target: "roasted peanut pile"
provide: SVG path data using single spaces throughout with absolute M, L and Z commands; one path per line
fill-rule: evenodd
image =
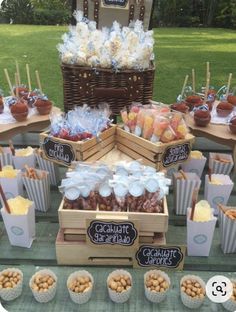
M 34 279 L 33 284 L 31 286 L 32 290 L 39 292 L 45 292 L 47 291 L 54 285 L 55 281 L 53 277 L 49 275 L 45 275 L 37 274 Z
M 163 277 L 158 274 L 150 274 L 147 278 L 145 282 L 145 284 L 148 289 L 149 290 L 155 292 L 164 292 L 169 288 L 169 284 Z
M 131 286 L 131 280 L 129 276 L 127 275 L 118 275 L 113 277 L 109 280 L 109 281 L 108 285 L 110 289 L 119 293 L 124 292 L 122 291 L 127 291 Z
M 233 286 L 233 293 L 231 297 L 232 300 L 236 301 L 236 283 L 234 282 L 232 282 Z
M 192 297 L 193 298 L 204 298 L 205 296 L 205 291 L 202 287 L 198 281 L 194 280 L 187 279 L 189 280 L 185 280 L 181 285 L 181 291 L 185 292 L 187 295 Z
M 75 280 L 70 283 L 69 288 L 72 291 L 76 293 L 83 293 L 89 291 L 92 287 L 92 283 L 91 279 L 87 276 L 80 276 L 75 279 Z
M 5 271 L 0 274 L 0 289 L 10 289 L 15 287 L 21 280 L 21 275 L 19 273 L 11 271 Z

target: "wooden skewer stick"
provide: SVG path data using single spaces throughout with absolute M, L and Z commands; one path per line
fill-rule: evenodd
M 196 70 L 192 69 L 192 87 L 194 95 L 196 92 L 195 77 L 195 71 Z
M 30 73 L 29 64 L 26 64 L 26 69 L 28 84 L 29 92 L 33 91 L 32 90 L 31 85 L 31 80 Z
M 179 170 L 179 172 L 185 181 L 186 179 L 187 181 L 187 177 L 184 171 L 182 170 L 183 169 Z
M 192 207 L 191 211 L 190 220 L 192 220 L 193 222 L 194 216 L 195 208 L 197 200 L 198 193 L 198 189 L 196 187 L 193 192 L 192 203 Z
M 206 82 L 208 77 L 209 76 L 210 68 L 210 62 L 206 62 Z
M 38 87 L 41 93 L 42 95 L 43 93 L 42 87 L 41 83 L 38 70 L 36 70 L 35 73 Z
M 6 211 L 10 214 L 11 214 L 10 208 L 8 204 L 7 200 L 3 191 L 1 184 L 0 185 L 0 194 L 2 198 Z
M 6 68 L 4 70 L 5 76 L 9 86 L 12 97 L 13 96 L 15 95 L 13 89 L 9 76 L 8 71 Z
M 2 171 L 2 164 L 0 159 L 0 171 Z
M 228 78 L 228 82 L 226 92 L 226 100 L 227 100 L 229 93 L 231 83 L 232 77 L 232 73 L 230 73 Z
M 208 171 L 209 180 L 211 183 L 212 179 L 212 170 L 209 166 Z
M 20 74 L 18 61 L 16 59 L 16 72 L 18 76 L 19 86 L 21 83 L 21 81 Z
M 227 213 L 225 212 L 227 211 L 222 204 L 217 204 L 218 208 L 221 210 L 222 210 L 223 213 Z
M 185 78 L 181 93 L 181 99 L 183 97 L 184 91 L 188 81 L 189 76 L 187 75 L 186 74 Z
M 13 156 L 15 156 L 15 150 L 12 140 L 9 140 L 9 146 Z
M 16 72 L 15 74 L 15 82 L 16 88 L 15 89 L 16 93 L 16 97 L 19 98 L 19 85 L 18 76 Z
M 204 103 L 202 104 L 206 104 L 207 99 L 208 95 L 210 80 L 210 73 L 209 71 L 206 83 L 205 91 L 204 98 Z

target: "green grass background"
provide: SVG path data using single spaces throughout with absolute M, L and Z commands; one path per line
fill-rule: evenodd
M 153 98 L 166 103 L 170 103 L 176 100 L 176 95 L 180 93 L 184 78 L 186 74 L 191 74 L 191 69 L 195 68 L 198 88 L 205 83 L 205 73 L 206 61 L 210 61 L 210 67 L 212 79 L 211 83 L 216 86 L 221 86 L 227 82 L 229 72 L 233 73 L 232 85 L 236 86 L 236 31 L 226 29 L 182 28 L 161 28 L 154 30 L 155 40 L 156 70 L 154 94 Z M 60 64 L 56 46 L 61 40 L 61 35 L 67 31 L 67 27 L 57 26 L 5 25 L 0 25 L 0 86 L 4 91 L 5 96 L 9 92 L 3 71 L 4 68 L 8 68 L 12 80 L 13 79 L 15 68 L 15 59 L 19 62 L 22 79 L 26 83 L 25 63 L 29 63 L 31 72 L 33 86 L 35 86 L 35 81 L 34 70 L 39 70 L 44 92 L 55 102 L 57 106 L 63 107 L 63 99 L 62 78 L 60 70 Z

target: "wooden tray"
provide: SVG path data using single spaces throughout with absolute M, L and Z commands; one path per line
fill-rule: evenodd
M 144 232 L 155 232 L 163 233 L 167 232 L 168 228 L 168 221 L 169 215 L 168 211 L 166 198 L 164 198 L 164 213 L 147 213 L 123 212 L 101 211 L 75 210 L 63 209 L 63 201 L 62 201 L 58 211 L 59 220 L 60 228 L 67 229 L 86 229 L 86 221 L 91 219 L 98 220 L 110 220 L 135 221 L 139 221 L 139 231 Z

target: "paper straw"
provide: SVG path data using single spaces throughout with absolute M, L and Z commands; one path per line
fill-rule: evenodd
M 19 84 L 20 86 L 21 82 L 20 74 L 18 61 L 16 59 L 16 70 L 18 77 Z
M 26 64 L 26 69 L 27 75 L 28 85 L 29 91 L 30 93 L 32 89 L 31 88 L 31 80 L 30 75 L 29 64 Z
M 16 93 L 16 97 L 19 98 L 19 87 L 18 76 L 16 72 L 15 74 L 15 80 L 16 88 L 15 89 Z
M 210 68 L 210 62 L 206 62 L 206 82 L 208 77 L 209 76 Z
M 9 86 L 10 90 L 12 96 L 14 96 L 14 92 L 13 89 L 9 76 L 7 69 L 5 68 L 4 70 L 5 76 Z
M 229 93 L 231 83 L 232 77 L 232 73 L 230 73 L 228 78 L 228 82 L 226 92 L 226 100 L 227 100 Z
M 0 194 L 4 203 L 5 208 L 8 213 L 11 214 L 10 208 L 7 201 L 1 185 L 0 183 Z
M 189 76 L 187 75 L 186 74 L 185 78 L 181 93 L 181 99 L 183 97 L 184 91 L 188 81 Z
M 206 83 L 205 91 L 204 100 L 204 105 L 206 103 L 208 95 L 210 80 L 210 73 L 209 71 Z
M 43 94 L 42 87 L 40 79 L 38 70 L 36 70 L 35 73 L 38 87 L 41 93 Z
M 192 69 L 192 85 L 193 93 L 197 92 L 196 91 L 195 84 L 195 71 L 196 70 Z

